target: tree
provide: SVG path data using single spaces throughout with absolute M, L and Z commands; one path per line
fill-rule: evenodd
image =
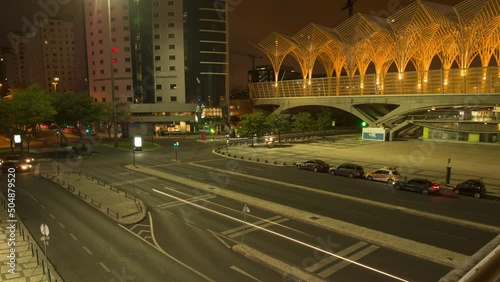
M 57 111 L 57 113 L 54 118 L 55 122 L 59 125 L 72 125 L 76 128 L 80 138 L 82 139 L 81 127 L 94 123 L 100 123 L 109 120 L 111 111 L 106 103 L 100 102 L 93 102 L 88 93 L 81 93 L 67 92 L 62 94 L 57 94 L 54 98 L 54 105 Z
M 244 136 L 248 136 L 251 138 L 252 146 L 254 146 L 254 135 L 256 135 L 264 128 L 265 124 L 265 117 L 263 113 L 259 112 L 257 112 L 250 114 L 246 114 L 242 116 L 241 117 L 241 121 L 239 125 L 239 129 L 240 135 Z
M 48 92 L 37 86 L 32 86 L 25 88 L 12 89 L 12 95 L 0 101 L 0 107 L 2 118 L 0 124 L 0 129 L 3 135 L 10 139 L 11 149 L 13 152 L 13 137 L 15 133 L 21 135 L 23 140 L 27 142 L 29 153 L 29 145 L 37 124 L 42 123 L 48 120 L 51 120 L 56 112 L 52 106 L 50 97 Z M 24 147 L 22 142 L 21 145 L 21 154 L 24 154 Z
M 305 131 L 312 128 L 314 124 L 314 121 L 311 114 L 308 112 L 300 112 L 293 117 L 293 127 L 298 130 L 302 131 L 303 136 L 305 136 Z
M 281 133 L 288 131 L 291 127 L 291 123 L 290 116 L 287 114 L 282 113 L 284 112 L 273 112 L 273 113 L 267 116 L 265 122 L 267 126 L 272 132 L 276 132 L 278 135 L 278 143 L 282 142 L 281 141 Z
M 316 125 L 318 129 L 319 130 L 323 131 L 323 136 L 327 135 L 326 134 L 326 129 L 328 129 L 331 125 L 332 127 L 332 113 L 331 109 L 327 108 L 323 108 L 316 116 Z

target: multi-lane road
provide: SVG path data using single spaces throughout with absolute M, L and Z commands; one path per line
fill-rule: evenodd
M 40 223 L 46 223 L 52 228 L 48 254 L 65 281 L 120 281 L 116 275 L 128 276 L 131 281 L 291 281 L 293 276 L 308 275 L 319 280 L 352 281 L 358 280 L 373 281 L 436 281 L 498 235 L 498 201 L 456 198 L 451 193 L 437 197 L 397 191 L 385 184 L 302 171 L 289 167 L 278 167 L 222 158 L 211 154 L 214 143 L 183 141 L 176 157 L 169 141 L 165 141 L 166 146 L 154 151 L 136 153 L 136 165 L 155 170 L 157 174 L 143 174 L 136 172 L 126 177 L 124 165 L 132 162 L 131 152 L 98 146 L 99 154 L 75 164 L 70 162 L 72 169 L 97 177 L 134 194 L 145 202 L 150 214 L 143 222 L 128 226 L 120 226 L 58 186 L 33 175 L 19 176 L 18 212 L 35 236 Z M 240 253 L 246 246 L 259 253 L 252 260 Z M 55 170 L 49 161 L 38 165 L 37 173 Z M 203 187 L 227 191 L 224 197 Z

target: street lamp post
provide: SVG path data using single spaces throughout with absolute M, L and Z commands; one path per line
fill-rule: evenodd
M 54 77 L 53 80 L 52 84 L 54 87 L 54 92 L 57 92 L 57 85 L 59 81 L 59 77 Z
M 116 113 L 116 108 L 114 80 L 113 54 L 111 45 L 112 43 L 112 38 L 111 17 L 111 13 L 110 0 L 107 1 L 108 9 L 108 17 L 109 49 L 110 76 L 111 84 L 111 88 L 112 110 L 112 117 L 113 127 L 114 143 L 114 147 L 118 147 L 118 141 L 117 137 L 118 133 Z

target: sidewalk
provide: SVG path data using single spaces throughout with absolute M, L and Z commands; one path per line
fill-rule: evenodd
M 498 172 L 500 168 L 497 156 L 500 156 L 500 145 L 494 144 L 477 144 L 414 140 L 404 141 L 382 142 L 363 140 L 351 136 L 347 138 L 341 137 L 314 138 L 303 140 L 286 140 L 279 144 L 275 143 L 271 145 L 261 143 L 255 144 L 253 148 L 249 141 L 235 141 L 227 148 L 225 144 L 217 148 L 214 153 L 236 159 L 282 166 L 291 166 L 309 159 L 320 159 L 334 166 L 347 162 L 351 162 L 363 166 L 366 172 L 385 167 L 395 167 L 403 176 L 425 178 L 450 187 L 468 179 L 482 179 L 485 184 L 489 195 L 500 197 L 500 177 Z M 448 164 L 450 158 L 451 175 L 450 184 L 446 185 L 446 168 Z
M 43 246 L 39 246 L 24 224 L 19 217 L 15 216 L 15 223 L 10 216 L 7 211 L 8 202 L 3 195 L 0 194 L 0 220 L 1 224 L 0 233 L 0 255 L 2 259 L 0 261 L 0 281 L 13 282 L 38 281 L 63 281 L 53 266 L 48 260 L 43 251 Z M 14 241 L 10 240 L 12 237 Z

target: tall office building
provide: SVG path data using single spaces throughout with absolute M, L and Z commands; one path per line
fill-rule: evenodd
M 69 21 L 50 19 L 45 25 L 32 34 L 26 35 L 20 35 L 16 37 L 15 47 L 16 53 L 15 63 L 17 67 L 17 75 L 19 83 L 30 84 L 36 84 L 48 90 L 60 92 L 71 91 L 80 91 L 85 90 L 85 74 L 78 69 L 84 66 L 77 63 L 79 54 L 75 51 L 75 39 L 74 26 L 73 22 Z
M 193 131 L 198 118 L 208 117 L 221 118 L 228 99 L 228 53 L 226 1 L 215 0 L 85 0 L 85 14 L 90 94 L 95 100 L 110 102 L 114 94 L 115 102 L 128 102 L 132 121 L 154 123 L 157 130 Z

